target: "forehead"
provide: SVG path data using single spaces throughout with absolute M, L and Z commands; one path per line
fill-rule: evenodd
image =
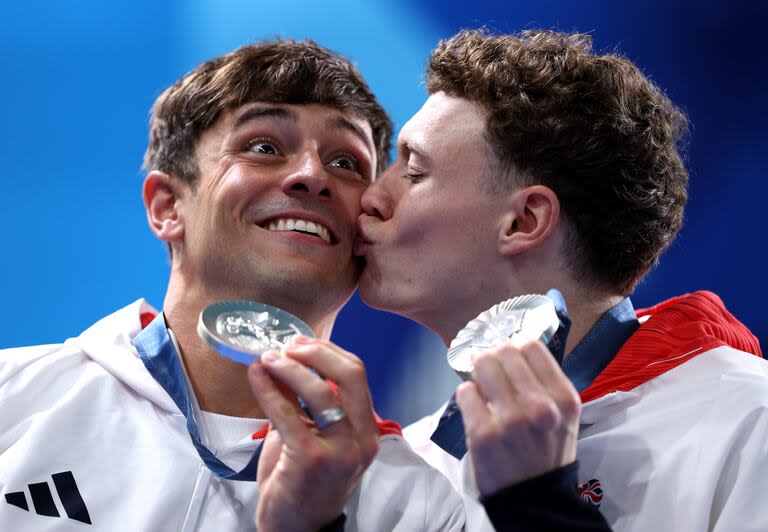
M 463 98 L 450 96 L 443 92 L 439 92 L 430 96 L 419 111 L 405 124 L 401 131 L 400 141 L 412 141 L 433 146 L 438 146 L 454 143 L 458 141 L 478 147 L 485 146 L 485 126 L 486 118 L 485 113 L 479 105 Z

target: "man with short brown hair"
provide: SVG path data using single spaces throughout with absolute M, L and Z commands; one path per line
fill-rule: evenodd
M 64 344 L 5 350 L 0 356 L 0 480 L 7 504 L 0 507 L 0 529 L 17 531 L 92 524 L 97 530 L 253 530 L 269 531 L 364 530 L 460 530 L 465 520 L 460 500 L 447 481 L 410 450 L 396 425 L 375 417 L 362 361 L 328 341 L 337 313 L 353 292 L 359 273 L 359 261 L 351 254 L 362 192 L 386 163 L 391 130 L 390 121 L 354 67 L 347 60 L 311 42 L 275 41 L 245 47 L 204 63 L 164 92 L 153 107 L 143 197 L 150 230 L 171 249 L 171 271 L 162 313 L 140 300 L 108 316 Z M 257 301 L 289 311 L 308 324 L 318 338 L 301 338 L 281 356 L 269 351 L 249 368 L 215 353 L 197 333 L 198 316 L 211 303 L 235 299 Z M 313 420 L 304 415 L 295 396 L 301 396 Z

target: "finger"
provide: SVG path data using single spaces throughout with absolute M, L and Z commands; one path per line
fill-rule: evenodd
M 361 435 L 373 433 L 378 433 L 373 415 L 372 401 L 368 384 L 364 365 L 359 358 L 330 342 L 319 340 L 290 345 L 286 350 L 286 355 L 314 369 L 337 385 L 338 399 L 354 428 Z
M 545 344 L 538 340 L 522 339 L 515 338 L 510 342 L 526 357 L 529 366 L 540 382 L 545 385 L 554 382 L 558 382 L 565 376 L 554 357 Z
M 286 356 L 281 356 L 274 350 L 263 354 L 261 360 L 268 373 L 278 381 L 286 385 L 303 399 L 315 420 L 324 411 L 337 406 L 338 402 L 330 385 L 323 379 L 303 364 Z M 328 436 L 341 435 L 352 436 L 352 428 L 346 419 L 342 419 L 324 428 L 323 433 Z
M 323 345 L 337 352 L 340 356 L 353 361 L 359 360 L 359 357 L 343 349 L 332 341 L 300 335 L 295 338 L 294 343 L 297 344 L 318 344 Z
M 521 395 L 521 402 L 524 402 L 525 397 L 541 391 L 543 386 L 530 366 L 524 350 L 528 348 L 528 344 L 516 344 L 509 341 L 493 349 L 496 354 L 505 373 L 517 394 Z
M 456 392 L 456 402 L 461 412 L 466 434 L 468 437 L 475 436 L 482 432 L 490 426 L 495 423 L 493 416 L 487 405 L 476 384 L 471 381 L 465 381 L 458 386 Z
M 561 419 L 559 408 L 551 391 L 542 386 L 529 366 L 527 356 L 511 342 L 507 342 L 488 351 L 486 356 L 498 361 L 498 368 L 491 367 L 485 371 L 490 372 L 494 370 L 499 371 L 502 375 L 492 375 L 485 380 L 493 378 L 496 383 L 501 382 L 503 375 L 509 383 L 509 390 L 505 393 L 494 392 L 492 396 L 486 392 L 485 383 L 481 385 L 488 401 L 488 405 L 505 431 L 518 429 L 526 419 L 532 428 L 547 429 L 557 425 Z M 528 348 L 530 344 L 519 344 L 522 350 Z
M 513 386 L 507 375 L 495 350 L 489 349 L 474 353 L 472 356 L 473 367 L 472 374 L 473 380 L 486 402 L 498 405 L 509 404 L 516 402 L 517 391 Z
M 296 402 L 288 399 L 282 391 L 278 388 L 277 384 L 267 372 L 262 363 L 254 362 L 249 366 L 248 379 L 254 396 L 267 417 L 284 439 L 299 443 L 307 441 L 311 436 L 310 429 L 302 419 L 303 413 Z
M 519 346 L 529 367 L 541 385 L 555 401 L 560 409 L 567 415 L 579 414 L 581 402 L 577 391 L 570 380 L 565 374 L 547 347 L 541 341 L 526 341 Z

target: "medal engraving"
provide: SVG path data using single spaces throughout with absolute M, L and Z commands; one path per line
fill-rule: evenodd
M 267 350 L 280 350 L 292 342 L 297 335 L 315 336 L 312 330 L 300 319 L 281 309 L 260 303 L 248 301 L 223 301 L 206 307 L 201 314 L 198 324 L 198 334 L 214 349 L 220 354 L 237 362 L 248 364 Z
M 448 363 L 463 380 L 470 380 L 473 367 L 471 359 L 472 352 L 488 348 L 519 335 L 529 339 L 538 339 L 546 344 L 556 332 L 559 326 L 559 319 L 553 302 L 549 297 L 542 295 L 524 295 L 504 301 L 483 312 L 460 331 L 451 343 L 447 355 Z
M 227 339 L 231 343 L 250 351 L 262 352 L 269 349 L 279 350 L 291 342 L 295 336 L 301 333 L 298 327 L 291 324 L 285 329 L 277 329 L 279 321 L 265 312 L 258 313 L 254 312 L 245 312 L 240 315 L 234 314 L 223 314 L 218 317 L 216 323 L 216 329 L 220 336 Z

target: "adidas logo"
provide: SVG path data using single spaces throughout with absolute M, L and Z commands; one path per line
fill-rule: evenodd
M 68 518 L 88 524 L 92 524 L 88 511 L 78 489 L 73 475 L 71 471 L 52 474 L 53 483 L 63 508 Z M 35 511 L 38 515 L 54 517 L 61 517 L 49 486 L 48 482 L 28 484 L 28 489 Z M 30 510 L 27 500 L 25 490 L 5 494 L 6 503 L 26 511 Z

